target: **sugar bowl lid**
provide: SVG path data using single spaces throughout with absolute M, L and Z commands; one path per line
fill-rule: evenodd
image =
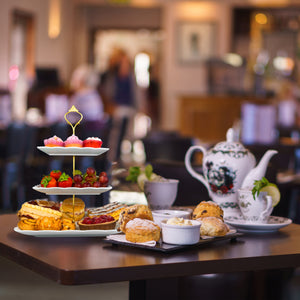
M 213 149 L 215 151 L 221 151 L 225 152 L 229 151 L 234 152 L 248 152 L 248 151 L 243 145 L 243 144 L 237 141 L 235 141 L 234 136 L 234 132 L 233 128 L 229 128 L 226 134 L 226 141 L 218 142 Z

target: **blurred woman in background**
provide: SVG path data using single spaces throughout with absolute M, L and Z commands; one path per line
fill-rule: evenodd
M 70 100 L 70 104 L 75 106 L 83 115 L 85 121 L 97 121 L 101 120 L 104 116 L 104 111 L 102 99 L 97 90 L 98 80 L 98 75 L 95 71 L 92 66 L 88 65 L 81 65 L 73 72 L 70 85 L 74 93 Z

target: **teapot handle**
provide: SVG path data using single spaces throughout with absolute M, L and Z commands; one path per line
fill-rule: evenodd
M 187 170 L 191 175 L 193 177 L 203 183 L 207 189 L 210 196 L 210 190 L 209 185 L 205 178 L 200 174 L 196 172 L 193 168 L 191 164 L 191 159 L 193 152 L 197 150 L 202 151 L 204 156 L 205 156 L 207 151 L 206 150 L 204 147 L 200 146 L 191 146 L 186 153 L 185 158 L 185 166 Z

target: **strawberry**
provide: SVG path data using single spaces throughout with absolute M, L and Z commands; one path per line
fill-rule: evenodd
M 58 182 L 58 187 L 66 188 L 71 187 L 72 187 L 73 181 L 71 177 L 64 172 L 63 172 L 61 176 L 59 177 Z
M 58 180 L 62 173 L 60 170 L 53 170 L 50 172 L 50 176 L 57 180 Z
M 50 176 L 44 176 L 41 181 L 41 186 L 44 187 L 50 188 L 53 187 L 57 187 L 57 181 L 55 180 L 56 179 Z

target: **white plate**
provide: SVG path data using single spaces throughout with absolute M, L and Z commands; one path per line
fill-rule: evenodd
M 110 149 L 108 148 L 102 148 L 82 147 L 54 147 L 38 146 L 37 148 L 41 151 L 51 156 L 97 156 L 102 154 L 108 151 Z
M 106 236 L 115 234 L 120 233 L 120 232 L 114 229 L 110 230 L 64 230 L 60 231 L 52 230 L 21 230 L 17 227 L 14 227 L 14 231 L 21 234 L 26 235 L 37 237 L 106 237 Z
M 292 223 L 292 220 L 287 218 L 282 217 L 270 216 L 267 223 L 248 223 L 243 219 L 242 218 L 230 217 L 225 218 L 224 220 L 227 224 L 232 226 L 236 228 L 238 231 L 243 232 L 262 233 L 266 233 L 273 232 Z
M 33 189 L 39 192 L 44 193 L 48 195 L 99 195 L 112 189 L 112 186 L 95 188 L 94 187 L 76 188 L 77 187 L 63 188 L 57 187 L 49 188 L 41 187 L 41 185 L 37 185 L 33 187 Z

